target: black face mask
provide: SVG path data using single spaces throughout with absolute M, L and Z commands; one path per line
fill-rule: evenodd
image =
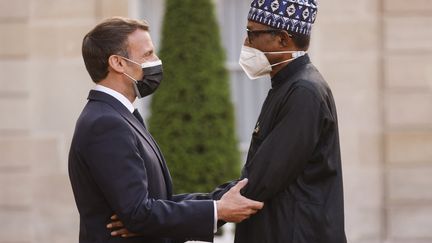
M 135 92 L 138 98 L 142 98 L 152 94 L 156 91 L 160 84 L 162 80 L 163 76 L 163 71 L 162 64 L 161 60 L 154 61 L 150 62 L 147 62 L 140 64 L 127 58 L 123 57 L 125 59 L 136 64 L 141 66 L 144 74 L 142 80 L 137 80 L 125 73 L 124 74 L 134 81 L 134 86 Z
M 141 68 L 143 69 L 144 76 L 141 80 L 137 80 L 134 84 L 135 91 L 137 95 L 138 98 L 142 98 L 152 94 L 156 91 L 160 84 L 163 78 L 163 72 L 162 63 L 163 62 L 159 61 L 157 62 L 153 62 L 148 64 L 153 64 L 150 66 Z M 144 63 L 142 66 L 146 64 L 148 63 Z

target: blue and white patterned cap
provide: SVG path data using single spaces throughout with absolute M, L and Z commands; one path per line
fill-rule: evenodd
M 315 21 L 317 13 L 317 0 L 253 0 L 248 16 L 248 20 L 254 21 L 278 29 L 286 30 L 290 32 L 309 36 L 311 32 L 312 26 Z

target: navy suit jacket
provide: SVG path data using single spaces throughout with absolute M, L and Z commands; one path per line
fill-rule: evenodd
M 77 122 L 69 154 L 69 175 L 76 202 L 80 215 L 80 230 L 79 243 L 102 242 L 118 242 L 163 243 L 174 242 L 174 239 L 197 239 L 213 241 L 214 207 L 212 200 L 190 200 L 198 197 L 185 195 L 181 196 L 172 196 L 172 182 L 167 166 L 158 146 L 142 123 L 138 121 L 123 104 L 113 97 L 105 93 L 92 90 L 89 95 L 89 100 L 82 112 Z M 143 234 L 143 237 L 127 238 L 111 237 L 106 225 L 114 213 L 118 215 L 130 231 Z

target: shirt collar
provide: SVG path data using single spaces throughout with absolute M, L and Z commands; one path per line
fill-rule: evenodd
M 310 63 L 310 59 L 308 55 L 308 54 L 305 55 L 297 58 L 290 62 L 275 75 L 271 80 L 272 88 L 276 88 L 283 84 L 283 83 L 291 78 L 299 69 L 301 67 L 309 63 Z
M 132 114 L 134 110 L 135 110 L 133 105 L 125 96 L 118 92 L 110 88 L 97 84 L 93 90 L 94 90 L 106 93 L 106 94 L 110 95 L 115 98 L 125 106 Z

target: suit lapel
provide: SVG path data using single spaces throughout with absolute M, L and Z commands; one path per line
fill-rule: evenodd
M 172 192 L 171 181 L 171 177 L 169 172 L 166 166 L 166 163 L 161 152 L 161 151 L 156 142 L 151 135 L 146 129 L 143 124 L 142 125 L 129 110 L 119 101 L 113 97 L 103 92 L 91 90 L 88 97 L 89 100 L 96 100 L 101 101 L 110 105 L 130 124 L 138 131 L 150 146 L 156 155 L 158 159 L 164 173 L 164 177 L 166 182 L 168 194 L 171 198 Z
M 165 180 L 170 182 L 171 183 L 167 183 L 167 187 L 170 198 L 172 194 L 172 186 L 171 184 L 172 180 L 169 171 L 167 167 L 166 162 L 160 149 L 158 144 L 157 143 L 153 138 L 149 132 L 148 133 L 150 138 L 154 143 L 155 147 L 156 146 L 158 153 L 161 157 L 162 158 L 160 158 L 162 162 L 161 163 L 163 170 L 164 168 L 165 176 Z

